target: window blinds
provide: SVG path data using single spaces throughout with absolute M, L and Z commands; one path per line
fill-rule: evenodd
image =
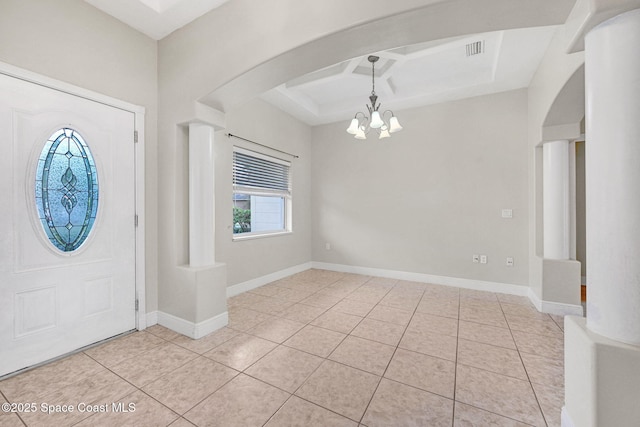
M 235 149 L 233 155 L 233 184 L 236 191 L 242 188 L 249 189 L 271 190 L 273 192 L 289 194 L 290 190 L 290 163 L 277 159 L 268 160 L 268 157 L 257 153 L 253 153 L 243 150 L 242 151 Z

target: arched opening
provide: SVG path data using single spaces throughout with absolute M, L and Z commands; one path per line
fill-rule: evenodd
M 246 68 L 251 61 L 247 59 L 244 70 L 223 70 L 229 77 L 225 82 L 222 77 L 211 80 L 211 90 L 199 97 L 199 101 L 222 112 L 226 112 L 272 88 L 306 74 L 358 57 L 373 53 L 426 42 L 495 31 L 562 24 L 572 2 L 558 2 L 553 9 L 539 8 L 532 4 L 501 0 L 491 8 L 472 0 L 457 2 L 445 2 L 439 1 L 390 15 L 362 21 L 352 26 L 329 30 L 320 36 L 298 44 L 292 41 L 289 46 L 270 58 L 261 61 L 258 57 L 263 52 L 255 52 L 254 67 Z M 252 47 L 247 47 L 244 54 L 251 57 Z
M 568 172 L 568 188 L 566 204 L 567 214 L 568 262 L 580 262 L 580 300 L 584 303 L 585 294 L 584 290 L 587 264 L 586 253 L 585 194 L 585 147 L 584 126 L 585 110 L 584 65 L 576 70 L 558 93 L 551 106 L 543 123 L 543 143 L 551 141 L 565 141 L 568 147 L 568 164 L 564 166 Z M 543 221 L 543 229 L 539 232 L 544 234 L 543 240 L 549 238 L 549 230 L 550 224 L 544 223 L 549 219 L 545 217 Z M 552 279 L 543 285 L 548 292 L 555 293 L 556 290 L 548 289 L 559 285 Z M 545 158 L 543 164 L 537 165 L 539 173 L 551 159 Z M 571 294 L 571 298 L 578 300 L 572 288 L 566 291 Z M 542 188 L 545 196 L 554 188 L 549 188 Z M 555 186 L 554 183 L 544 182 L 548 185 Z M 572 281 L 578 281 L 578 277 L 574 277 Z M 544 204 L 545 197 L 540 201 Z M 547 211 L 545 206 L 543 211 Z

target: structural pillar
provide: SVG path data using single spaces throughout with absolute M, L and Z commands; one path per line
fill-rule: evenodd
M 215 199 L 214 176 L 214 128 L 208 124 L 198 123 L 190 123 L 189 128 L 189 262 L 191 267 L 209 266 L 215 264 Z
M 585 39 L 586 103 L 586 127 L 589 143 L 586 147 L 586 203 L 587 257 L 590 261 L 588 311 L 587 326 L 591 331 L 628 344 L 640 345 L 640 50 L 640 10 L 635 10 L 606 21 L 592 30 Z
M 180 289 L 181 317 L 165 314 L 159 315 L 158 322 L 162 325 L 195 339 L 200 338 L 228 324 L 228 315 L 226 303 L 226 264 L 215 262 L 215 199 L 214 126 L 199 121 L 195 121 L 189 124 L 188 154 L 189 162 L 189 265 L 178 266 Z
M 602 21 L 593 27 L 585 37 L 586 115 L 586 209 L 587 255 L 589 262 L 587 320 L 567 316 L 565 323 L 565 403 L 562 425 L 566 427 L 637 426 L 640 419 L 640 295 L 640 146 L 640 57 L 637 50 L 640 43 L 640 9 L 636 9 Z
M 543 148 L 543 201 L 544 239 L 544 258 L 566 260 L 570 258 L 570 214 L 569 145 L 568 139 L 544 143 Z
M 570 141 L 566 139 L 545 142 L 542 147 L 543 156 L 542 160 L 543 178 L 543 249 L 542 272 L 542 302 L 541 311 L 556 314 L 582 314 L 582 307 L 580 303 L 580 263 L 571 258 L 572 220 L 571 210 L 573 193 L 571 186 L 572 182 L 570 176 L 571 170 Z

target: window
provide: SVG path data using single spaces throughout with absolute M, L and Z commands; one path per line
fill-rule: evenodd
M 262 235 L 291 231 L 291 195 L 290 162 L 236 147 L 233 154 L 233 228 L 234 238 Z
M 98 205 L 98 181 L 95 163 L 88 146 L 78 132 L 70 128 L 62 128 L 54 133 L 46 142 L 39 156 L 35 180 L 35 200 L 41 225 L 49 240 L 55 247 L 64 252 L 73 252 L 82 245 L 92 230 L 96 217 Z

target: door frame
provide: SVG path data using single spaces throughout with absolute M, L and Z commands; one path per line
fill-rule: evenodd
M 134 114 L 134 129 L 137 133 L 137 140 L 134 151 L 135 159 L 135 213 L 137 217 L 137 226 L 135 230 L 135 289 L 137 305 L 136 316 L 136 329 L 142 330 L 147 327 L 146 311 L 145 242 L 145 136 L 144 129 L 145 107 L 133 104 L 36 73 L 5 63 L 0 61 L 0 74 L 15 78 L 109 106 L 130 112 Z

